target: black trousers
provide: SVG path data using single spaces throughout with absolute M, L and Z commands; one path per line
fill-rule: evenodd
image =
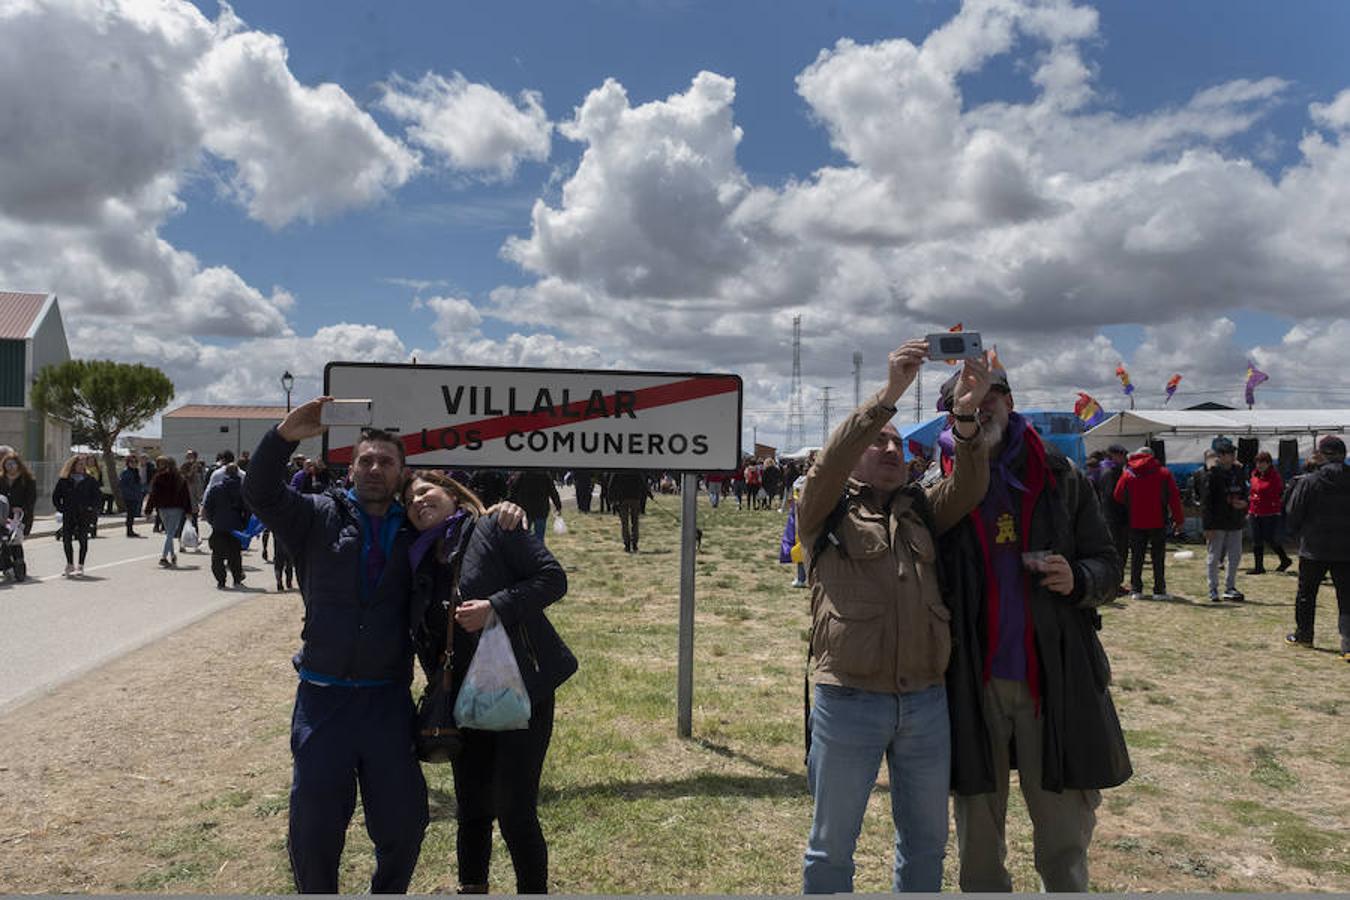
M 289 553 L 278 536 L 273 542 L 273 561 L 275 577 L 279 587 L 282 583 L 284 573 L 284 581 L 288 586 L 292 584 L 295 573 L 293 562 Z
M 293 778 L 291 787 L 288 851 L 298 893 L 338 893 L 340 859 L 359 786 L 368 833 L 375 847 L 376 867 L 370 884 L 371 893 L 405 893 L 413 876 L 428 819 L 426 784 L 412 746 L 413 706 L 407 684 L 368 688 L 324 687 L 302 681 L 298 687 L 292 725 Z
M 1127 522 L 1118 522 L 1108 521 L 1108 525 L 1113 544 L 1121 563 L 1123 573 L 1129 571 L 1130 529 Z
M 83 565 L 87 559 L 88 543 L 91 532 L 91 524 L 97 519 L 97 510 L 69 510 L 63 515 L 61 535 L 67 565 L 75 563 L 73 541 L 79 542 L 78 564 Z
M 134 526 L 136 519 L 139 514 L 139 503 L 133 505 L 128 503 L 125 510 L 126 524 L 126 529 L 128 536 L 132 535 L 134 531 Z
M 1340 645 L 1342 652 L 1350 651 L 1350 561 L 1324 561 L 1300 557 L 1298 591 L 1295 603 L 1296 633 L 1300 639 L 1309 640 L 1313 639 L 1317 596 L 1322 581 L 1329 571 L 1331 575 L 1338 603 Z
M 1147 545 L 1152 562 L 1153 594 L 1166 594 L 1165 562 L 1166 556 L 1166 532 L 1163 528 L 1149 529 L 1132 529 L 1129 534 L 1131 590 L 1136 593 L 1142 593 L 1142 578 L 1144 549 Z
M 242 549 L 239 540 L 227 532 L 213 530 L 208 541 L 211 551 L 211 570 L 218 584 L 225 584 L 227 566 L 231 575 L 236 583 L 243 580 Z
M 1289 559 L 1284 547 L 1279 543 L 1277 536 L 1280 522 L 1278 514 L 1271 516 L 1255 516 L 1250 519 L 1252 527 L 1254 567 L 1257 571 L 1264 571 L 1264 548 L 1267 543 L 1272 547 L 1282 563 Z
M 553 697 L 533 704 L 529 727 L 524 730 L 493 732 L 464 729 L 464 748 L 453 766 L 457 805 L 457 863 L 461 886 L 487 886 L 489 878 L 493 820 L 497 821 L 510 854 L 516 878 L 516 894 L 547 893 L 548 850 L 537 813 L 540 777 L 553 730 L 554 706 Z
M 614 506 L 620 518 L 623 541 L 626 549 L 636 550 L 639 538 L 639 527 L 640 501 L 636 499 L 625 499 L 614 502 Z

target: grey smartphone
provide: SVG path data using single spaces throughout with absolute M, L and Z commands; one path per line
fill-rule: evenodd
M 976 332 L 946 332 L 927 335 L 929 359 L 934 360 L 954 360 L 976 358 L 983 354 L 981 335 Z
M 362 427 L 371 425 L 373 421 L 373 405 L 370 399 L 336 399 L 323 404 L 320 410 L 320 423 L 325 426 L 353 426 Z

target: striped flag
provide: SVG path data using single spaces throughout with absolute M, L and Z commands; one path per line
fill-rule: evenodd
M 1134 391 L 1134 387 L 1131 382 L 1129 375 L 1122 362 L 1116 368 L 1115 372 L 1116 376 L 1120 381 L 1122 385 L 1122 390 L 1125 395 L 1131 395 Z
M 1074 406 L 1074 413 L 1084 424 L 1085 429 L 1094 427 L 1108 417 L 1097 401 L 1086 392 L 1078 392 L 1078 398 Z
M 1177 390 L 1182 378 L 1182 374 L 1174 374 L 1168 381 L 1165 388 L 1166 392 L 1165 405 L 1170 401 Z

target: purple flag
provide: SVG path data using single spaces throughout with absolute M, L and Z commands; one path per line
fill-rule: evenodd
M 1269 379 L 1267 374 L 1257 369 L 1252 361 L 1249 360 L 1246 377 L 1245 390 L 1245 401 L 1250 408 L 1254 403 L 1254 392 L 1256 387 Z

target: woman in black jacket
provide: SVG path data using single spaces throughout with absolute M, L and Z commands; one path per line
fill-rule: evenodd
M 453 762 L 457 807 L 457 857 L 460 892 L 487 892 L 494 818 L 511 853 L 518 893 L 547 893 L 547 847 L 537 814 L 539 781 L 553 726 L 555 689 L 574 673 L 578 664 L 542 611 L 564 595 L 567 588 L 565 572 L 554 557 L 533 535 L 522 529 L 504 530 L 470 490 L 440 473 L 419 471 L 411 478 L 404 497 L 410 520 L 422 533 L 410 552 L 414 578 L 411 623 L 419 660 L 429 677 L 437 668 L 446 646 L 447 611 L 453 609 L 452 669 L 456 690 L 462 684 L 483 629 L 495 619 L 505 628 L 530 697 L 531 715 L 527 729 L 497 732 L 463 729 L 464 749 Z
M 98 482 L 86 472 L 84 456 L 77 455 L 70 458 L 63 466 L 53 491 L 52 500 L 56 511 L 62 514 L 61 530 L 65 555 L 67 563 L 63 575 L 82 575 L 87 554 L 89 536 L 103 502 Z M 74 560 L 72 541 L 78 541 L 80 546 L 78 564 Z
M 37 493 L 37 487 L 34 477 L 17 453 L 10 453 L 0 460 L 0 494 L 4 494 L 10 502 L 11 512 L 23 510 L 24 536 L 31 534 L 35 512 Z

